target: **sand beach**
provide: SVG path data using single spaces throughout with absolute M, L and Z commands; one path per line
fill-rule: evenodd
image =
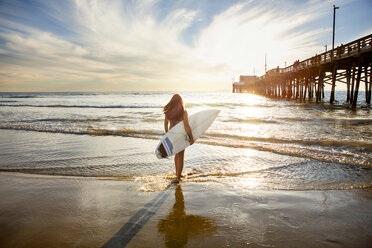
M 170 185 L 168 189 L 158 192 L 141 192 L 136 189 L 138 182 L 131 180 L 109 180 L 90 178 L 63 177 L 0 173 L 0 204 L 0 242 L 3 247 L 224 247 L 370 247 L 372 240 L 372 193 L 370 189 L 361 189 L 340 191 L 326 190 L 317 191 L 243 190 L 212 182 L 204 183 L 183 183 L 179 185 Z

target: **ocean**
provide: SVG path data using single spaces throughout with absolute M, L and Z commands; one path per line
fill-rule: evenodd
M 181 92 L 189 115 L 205 109 L 221 109 L 220 115 L 203 136 L 185 151 L 184 182 L 215 182 L 243 189 L 284 190 L 339 190 L 372 187 L 372 108 L 364 103 L 364 92 L 360 92 L 358 107 L 353 108 L 344 103 L 346 98 L 345 92 L 336 92 L 336 104 L 278 100 L 250 94 L 238 94 L 215 92 Z M 173 92 L 141 92 L 97 93 L 0 93 L 0 172 L 77 177 L 91 177 L 109 180 L 134 180 L 139 191 L 156 191 L 165 189 L 174 176 L 174 158 L 158 160 L 155 155 L 155 148 L 164 133 L 162 108 L 172 97 Z M 329 91 L 324 98 L 329 100 Z

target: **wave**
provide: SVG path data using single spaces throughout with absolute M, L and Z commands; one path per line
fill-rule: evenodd
M 372 182 L 369 180 L 370 176 L 370 170 L 363 170 L 344 168 L 349 171 L 344 175 L 342 169 L 338 172 L 336 168 L 325 168 L 324 172 L 319 172 L 316 168 L 308 167 L 307 176 L 302 175 L 301 170 L 306 170 L 307 162 L 298 164 L 296 163 L 283 166 L 266 168 L 261 170 L 257 170 L 236 172 L 192 171 L 185 171 L 185 175 L 182 179 L 184 183 L 207 183 L 214 182 L 234 187 L 254 189 L 273 190 L 294 190 L 298 191 L 305 190 L 340 190 L 363 189 L 372 188 Z M 109 171 L 100 169 L 111 167 L 120 167 L 121 165 L 98 165 L 78 166 L 60 167 L 56 166 L 27 168 L 0 168 L 0 173 L 24 173 L 29 175 L 81 177 L 88 177 L 100 180 L 130 180 L 136 182 L 136 188 L 140 191 L 159 191 L 164 190 L 169 187 L 171 181 L 175 177 L 173 173 L 163 173 L 143 175 L 114 175 Z M 338 177 L 334 177 L 328 173 L 329 171 L 336 172 Z M 288 174 L 288 170 L 292 171 Z
M 372 123 L 372 119 L 368 118 L 360 118 L 356 119 L 350 118 L 351 119 L 345 118 L 347 119 L 339 119 L 333 120 L 336 124 L 347 125 L 371 125 Z
M 198 143 L 217 146 L 223 146 L 237 148 L 244 148 L 253 149 L 261 151 L 266 151 L 278 154 L 298 157 L 311 159 L 323 162 L 338 163 L 340 164 L 351 165 L 370 168 L 372 167 L 372 160 L 370 154 L 370 150 L 363 152 L 360 151 L 352 153 L 345 153 L 336 150 L 331 147 L 326 146 L 322 148 L 300 145 L 284 144 L 276 145 L 272 143 L 252 142 L 232 142 L 227 143 L 223 138 L 222 140 L 198 140 Z
M 319 119 L 308 118 L 292 117 L 278 117 L 274 118 L 266 119 L 251 117 L 242 118 L 236 117 L 230 117 L 230 118 L 222 120 L 220 121 L 225 122 L 230 122 L 251 123 L 255 124 L 259 123 L 278 124 L 289 123 L 308 122 L 310 123 L 315 122 L 319 123 L 320 122 L 324 125 L 332 124 L 344 126 L 351 125 L 371 125 L 372 123 L 372 119 L 370 118 L 349 118 L 341 119 L 324 118 L 319 120 Z
M 283 139 L 272 137 L 259 137 L 228 134 L 208 131 L 201 137 L 210 140 L 234 140 L 251 142 L 260 143 L 293 144 L 309 146 L 332 147 L 344 147 L 363 148 L 366 150 L 372 150 L 372 144 L 366 142 L 351 140 L 333 140 L 323 139 L 311 140 Z M 164 135 L 164 132 L 159 130 L 139 130 L 122 128 L 117 130 L 107 129 L 101 129 L 89 128 L 77 130 L 71 130 L 52 127 L 44 128 L 46 127 L 24 125 L 20 124 L 7 123 L 0 125 L 0 129 L 7 129 L 31 131 L 60 133 L 75 134 L 83 134 L 99 136 L 100 135 L 105 136 L 109 135 L 120 136 L 141 135 L 141 139 L 144 136 L 149 135 L 153 138 L 152 136 L 160 136 Z M 24 121 L 27 123 L 30 122 L 46 122 L 50 121 L 65 122 L 97 122 L 107 120 L 104 118 L 81 119 L 59 118 L 53 118 L 51 119 L 41 119 Z M 149 121 L 154 122 L 162 121 L 162 119 L 153 118 Z M 234 143 L 227 146 L 234 146 Z
M 53 105 L 43 105 L 25 104 L 0 104 L 0 107 L 26 107 L 53 108 L 97 108 L 101 109 L 114 108 L 162 108 L 162 106 L 140 105 L 63 105 L 59 104 Z
M 0 168 L 0 172 L 22 173 L 39 175 L 58 176 L 83 177 L 93 177 L 96 179 L 103 179 L 124 180 L 135 180 L 136 176 L 132 176 L 120 175 L 114 176 L 110 174 L 104 175 L 106 174 L 98 174 L 102 171 L 97 171 L 96 173 L 89 171 L 92 169 L 98 169 L 102 168 L 102 165 L 89 165 L 85 166 L 81 166 L 57 167 L 59 166 L 53 167 L 45 167 L 23 168 Z M 113 167 L 117 167 L 119 165 L 110 165 Z M 106 168 L 111 166 L 109 165 L 105 165 Z
M 250 137 L 235 135 L 228 135 L 220 133 L 208 132 L 198 139 L 197 143 L 235 148 L 245 148 L 271 152 L 284 155 L 313 159 L 318 161 L 336 163 L 366 167 L 372 167 L 372 160 L 371 155 L 372 145 L 368 143 L 356 141 L 319 140 L 291 140 L 274 138 L 254 137 Z M 38 127 L 19 125 L 12 125 L 2 124 L 0 129 L 32 131 L 54 133 L 83 135 L 102 136 L 118 136 L 159 140 L 165 133 L 159 130 L 146 130 L 124 129 L 115 130 L 90 128 L 78 130 L 71 130 L 54 127 Z M 348 146 L 351 148 L 344 149 Z
M 0 125 L 0 129 L 15 130 L 31 131 L 51 133 L 72 134 L 81 135 L 104 136 L 117 136 L 132 137 L 139 138 L 158 139 L 165 134 L 164 132 L 155 130 L 141 130 L 125 129 L 125 128 L 117 130 L 102 129 L 98 129 L 90 128 L 78 130 L 61 129 L 54 127 L 49 127 L 49 128 L 34 126 L 12 125 L 4 124 Z
M 0 168 L 0 171 L 15 172 L 26 172 L 28 173 L 46 171 L 56 171 L 54 170 L 60 171 L 71 170 L 84 169 L 99 168 L 103 166 L 101 165 L 84 165 L 80 166 L 68 166 L 66 167 L 62 166 L 58 166 L 38 167 L 31 167 L 33 168 L 28 167 L 8 168 Z M 72 176 L 76 174 L 72 173 L 71 173 L 67 175 L 70 175 Z
M 234 108 L 239 107 L 247 107 L 260 108 L 260 107 L 264 108 L 268 108 L 275 107 L 275 105 L 265 104 L 256 104 L 240 103 L 222 102 L 220 103 L 186 103 L 185 106 L 187 108 L 199 107 L 203 106 L 215 108 L 216 107 Z
M 341 141 L 335 140 L 320 140 L 322 139 L 314 140 L 304 140 L 286 139 L 282 139 L 271 137 L 256 137 L 239 135 L 235 135 L 220 133 L 212 132 L 208 132 L 203 136 L 208 136 L 218 138 L 226 138 L 234 140 L 252 141 L 259 142 L 273 143 L 286 144 L 293 144 L 310 145 L 314 145 L 328 147 L 332 146 L 333 147 L 342 147 L 346 146 L 353 147 L 358 147 L 358 148 L 362 147 L 372 151 L 372 144 L 367 143 L 365 142 L 345 140 Z
M 353 189 L 372 188 L 372 183 L 370 180 L 371 170 L 367 169 L 353 168 L 348 166 L 337 168 L 330 166 L 325 166 L 319 171 L 315 165 L 309 165 L 308 161 L 301 163 L 296 163 L 280 166 L 275 166 L 257 170 L 253 170 L 234 172 L 225 171 L 217 172 L 202 172 L 188 173 L 185 177 L 183 181 L 188 182 L 208 182 L 212 181 L 224 184 L 229 184 L 235 187 L 245 187 L 257 189 L 294 190 L 338 190 Z M 260 183 L 255 183 L 257 179 L 265 179 L 258 182 Z M 333 180 L 329 181 L 331 177 Z M 306 171 L 304 175 L 303 171 Z M 333 172 L 331 175 L 329 172 Z
M 19 99 L 26 98 L 36 98 L 39 96 L 31 95 L 11 95 L 9 96 L 2 96 L 2 98 L 21 98 Z
M 74 123 L 81 123 L 100 122 L 104 122 L 116 120 L 132 119 L 134 119 L 129 116 L 123 115 L 119 115 L 121 116 L 106 116 L 99 118 L 83 118 L 79 119 L 71 118 L 53 118 L 37 119 L 33 119 L 17 121 L 10 121 L 7 123 L 18 123 L 16 122 L 23 123 L 28 123 L 49 122 L 53 122 Z M 148 122 L 159 122 L 165 120 L 162 118 L 146 118 L 141 121 Z
M 279 122 L 275 120 L 262 119 L 258 118 L 227 118 L 229 119 L 221 120 L 223 122 L 232 122 L 249 123 L 255 124 L 262 123 L 267 123 L 274 124 Z
M 142 120 L 145 122 L 159 122 L 164 121 L 164 118 L 146 118 Z
M 74 122 L 78 123 L 95 122 L 105 121 L 108 119 L 106 118 L 93 118 L 81 119 L 63 118 L 49 118 L 45 119 L 40 119 L 24 120 L 20 122 L 29 123 L 46 122 Z

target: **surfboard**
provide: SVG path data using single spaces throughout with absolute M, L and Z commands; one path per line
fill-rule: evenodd
M 159 159 L 169 157 L 183 150 L 190 145 L 188 136 L 184 128 L 183 120 L 168 131 L 162 138 L 156 148 L 155 153 Z M 195 141 L 208 129 L 217 117 L 221 110 L 214 109 L 210 109 L 201 111 L 189 116 L 189 124 Z

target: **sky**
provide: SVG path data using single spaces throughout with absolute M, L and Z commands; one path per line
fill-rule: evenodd
M 323 52 L 326 44 L 331 49 L 332 32 L 333 4 L 341 8 L 336 11 L 336 31 L 335 46 L 347 43 L 372 33 L 372 0 L 251 0 L 245 1 L 229 0 L 51 0 L 0 0 L 0 91 L 202 91 L 206 90 L 231 91 L 231 83 L 238 75 L 263 75 L 265 68 L 265 53 L 267 57 L 267 69 L 291 65 L 297 59 L 302 60 Z

